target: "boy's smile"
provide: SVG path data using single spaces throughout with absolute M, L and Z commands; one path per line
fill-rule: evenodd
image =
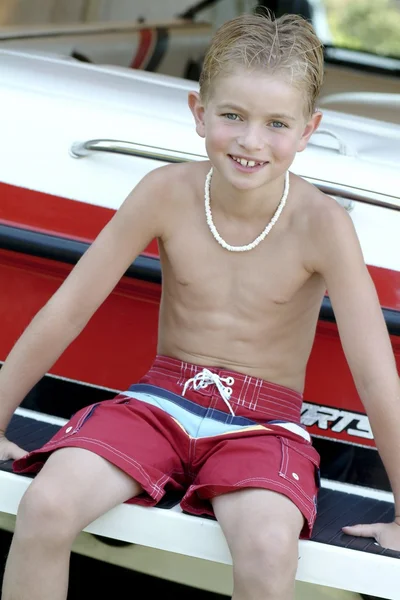
M 241 156 L 234 156 L 228 155 L 232 160 L 236 162 L 238 170 L 242 172 L 247 172 L 251 173 L 261 169 L 265 165 L 269 163 L 266 161 L 255 161 L 254 159 Z

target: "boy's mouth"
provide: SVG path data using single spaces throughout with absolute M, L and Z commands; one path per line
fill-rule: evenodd
M 231 155 L 227 155 L 239 165 L 247 169 L 254 169 L 259 168 L 267 164 L 267 161 L 262 162 L 253 160 L 249 160 L 241 157 Z

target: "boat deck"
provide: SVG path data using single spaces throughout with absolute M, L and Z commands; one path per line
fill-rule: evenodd
M 398 585 L 400 562 L 400 553 L 382 548 L 373 539 L 357 538 L 343 534 L 341 528 L 347 524 L 385 521 L 390 522 L 393 517 L 393 505 L 389 493 L 323 480 L 318 499 L 318 514 L 312 539 L 299 542 L 299 563 L 297 580 L 393 599 L 399 599 Z M 147 508 L 125 504 L 115 508 L 89 526 L 84 530 L 95 534 L 225 564 L 231 564 L 230 554 L 221 530 L 215 519 L 184 514 L 179 505 L 180 497 L 167 495 L 157 507 Z M 66 421 L 63 419 L 24 409 L 18 409 L 11 421 L 7 432 L 8 438 L 29 451 L 39 447 L 52 437 Z M 1 486 L 0 511 L 15 515 L 21 497 L 34 476 L 13 474 L 11 461 L 1 461 L 0 466 L 0 476 Z

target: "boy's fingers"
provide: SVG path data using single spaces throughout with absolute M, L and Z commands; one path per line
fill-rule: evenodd
M 345 534 L 362 537 L 376 538 L 379 532 L 376 524 L 357 524 L 359 525 L 347 526 L 342 528 L 342 530 Z
M 28 452 L 6 438 L 3 433 L 0 437 L 0 460 L 14 460 L 19 459 L 25 456 Z
M 27 452 L 15 444 L 12 444 L 11 448 L 10 449 L 10 459 L 16 460 L 21 458 L 27 454 Z

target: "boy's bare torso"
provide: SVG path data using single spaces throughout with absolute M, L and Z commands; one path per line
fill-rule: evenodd
M 323 197 L 315 188 L 291 174 L 291 189 L 287 203 L 280 218 L 267 237 L 255 249 L 245 252 L 231 252 L 221 247 L 213 237 L 206 222 L 204 206 L 204 180 L 209 167 L 207 163 L 182 165 L 180 194 L 167 218 L 165 238 L 159 242 L 163 276 L 163 284 L 160 314 L 158 352 L 204 366 L 220 366 L 280 384 L 299 391 L 303 391 L 306 366 L 312 346 L 321 303 L 326 287 L 322 277 L 311 270 L 313 248 L 309 233 L 310 223 L 309 215 L 316 195 Z M 254 220 L 233 218 L 219 213 L 210 200 L 215 224 L 224 239 L 232 245 L 248 244 L 262 231 L 272 214 Z

